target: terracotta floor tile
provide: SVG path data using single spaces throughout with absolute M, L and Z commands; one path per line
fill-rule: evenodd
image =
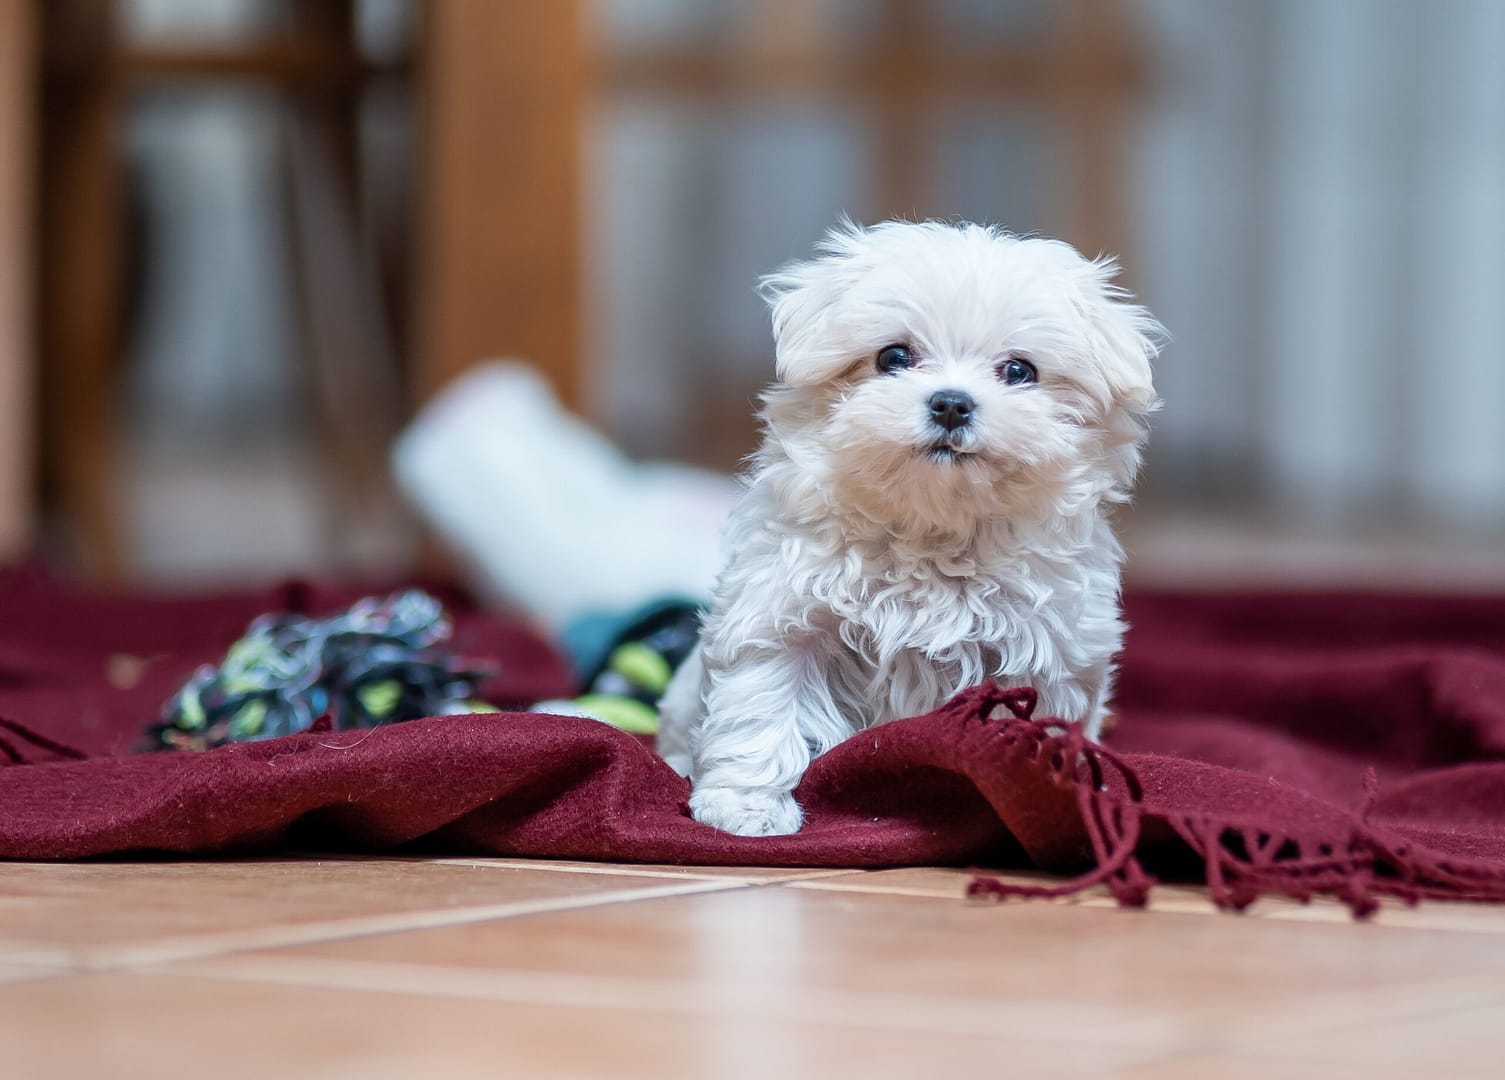
M 978 871 L 962 868 L 901 868 L 889 870 L 856 871 L 833 878 L 817 878 L 798 882 L 796 887 L 822 890 L 885 893 L 953 900 L 965 897 L 968 885 L 977 875 L 1017 884 L 1052 886 L 1061 884 L 1060 876 L 1022 871 Z M 1157 885 L 1151 894 L 1151 910 L 1197 914 L 1218 914 L 1205 887 Z M 1048 902 L 1072 906 L 1117 907 L 1118 903 L 1104 885 Z
M 1145 1060 L 1146 1054 L 1129 1049 L 972 1035 L 895 1032 L 800 1022 L 772 1023 L 755 1017 L 670 1015 L 653 1011 L 649 1003 L 628 1000 L 597 1009 L 405 993 L 363 992 L 143 974 L 77 975 L 18 986 L 0 985 L 0 1016 L 5 1017 L 5 1074 L 37 1080 L 105 1075 L 118 1078 L 239 1077 L 403 1078 L 502 1077 L 722 1077 L 779 1078 L 861 1076 L 868 1080 L 919 1075 L 927 1065 L 992 1074 L 1006 1061 L 1013 1076 L 1068 1077 L 1094 1075 Z
M 1341 1029 L 1275 1042 L 1250 1052 L 1252 1058 L 1313 1063 L 1317 1072 L 1332 1064 L 1361 1067 L 1384 1076 L 1390 1068 L 1442 1076 L 1500 1077 L 1505 1071 L 1505 995 L 1497 988 L 1479 987 L 1479 1003 L 1472 1006 L 1458 999 L 1439 1001 L 1432 1014 L 1393 1019 L 1382 1023 L 1360 1024 Z
M 0 1032 L 5 1076 L 348 1076 L 855 1075 L 874 1078 L 1005 1070 L 1010 1075 L 1297 1080 L 1497 1075 L 1505 1017 L 1505 907 L 1435 904 L 1386 907 L 1375 924 L 1353 924 L 1343 907 L 1264 902 L 1247 918 L 1214 913 L 1200 888 L 1162 889 L 1149 912 L 1120 911 L 1102 893 L 1059 904 L 969 902 L 960 898 L 970 873 L 956 869 L 907 869 L 791 879 L 786 872 L 496 860 L 340 858 L 196 863 L 0 864 Z M 64 974 L 47 964 L 118 969 L 91 975 Z
M 1424 1013 L 1448 1002 L 1471 1004 L 1505 997 L 1505 941 L 1492 935 L 1173 914 L 1025 903 L 1002 905 L 809 887 L 779 886 L 668 898 L 435 930 L 323 943 L 208 961 L 197 969 L 227 976 L 345 986 L 426 987 L 430 993 L 487 994 L 601 1008 L 612 998 L 653 1001 L 656 1008 L 789 1022 L 795 1016 L 822 1023 L 1024 1038 L 1090 1041 L 1194 1053 Z
M 529 868 L 488 868 L 397 859 L 272 859 L 183 863 L 153 862 L 62 864 L 0 863 L 0 959 L 103 967 L 259 945 L 263 946 L 471 921 L 550 909 L 709 889 L 738 887 L 739 882 L 665 877 L 565 874 Z
M 1378 1071 L 1372 1066 L 1295 1061 L 1285 1062 L 1223 1056 L 1203 1056 L 1137 1066 L 1117 1066 L 1101 1075 L 1117 1080 L 1439 1080 L 1438 1072 L 1384 1069 Z

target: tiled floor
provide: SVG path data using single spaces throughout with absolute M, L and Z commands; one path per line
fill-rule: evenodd
M 964 900 L 965 871 L 932 869 L 861 872 L 691 869 L 472 859 L 331 859 L 0 866 L 0 1077 L 63 1077 L 712 1077 L 1117 1076 L 1144 1079 L 1499 1076 L 1505 1061 L 1505 909 L 1437 904 L 1386 910 L 1371 924 L 1353 924 L 1337 905 L 1263 901 L 1243 917 L 1215 913 L 1198 888 L 1162 888 L 1149 912 L 1120 911 L 1102 894 L 1059 903 L 990 903 Z

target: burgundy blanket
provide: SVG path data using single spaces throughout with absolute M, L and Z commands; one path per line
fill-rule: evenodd
M 1118 725 L 1101 748 L 1030 716 L 1034 695 L 987 685 L 966 692 L 934 713 L 860 734 L 815 762 L 798 792 L 808 823 L 797 836 L 759 839 L 734 838 L 693 822 L 686 813 L 687 786 L 642 741 L 592 721 L 515 713 L 421 720 L 367 732 L 315 733 L 201 753 L 138 753 L 140 732 L 197 664 L 216 661 L 255 615 L 274 609 L 326 614 L 358 594 L 303 586 L 207 599 L 103 598 L 66 592 L 26 574 L 0 575 L 0 858 L 60 859 L 140 853 L 195 854 L 280 850 L 420 851 L 675 863 L 873 867 L 923 863 L 1042 868 L 1063 875 L 1058 886 L 1027 888 L 979 877 L 973 889 L 983 894 L 1060 893 L 1102 881 L 1125 903 L 1142 902 L 1154 877 L 1206 879 L 1218 904 L 1240 908 L 1261 892 L 1339 894 L 1362 915 L 1382 896 L 1505 899 L 1505 599 L 1287 595 L 1133 595 L 1127 601 L 1133 629 L 1122 665 Z M 529 629 L 461 607 L 456 624 L 459 651 L 501 662 L 488 699 L 511 706 L 569 691 L 562 660 Z

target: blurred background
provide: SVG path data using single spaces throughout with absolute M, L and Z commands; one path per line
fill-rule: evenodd
M 1123 254 L 1128 280 L 1174 335 L 1157 371 L 1162 398 L 1140 500 L 1123 521 L 1138 582 L 1387 584 L 1505 589 L 1505 4 L 1494 0 L 132 0 L 0 0 L 0 561 L 37 557 L 99 583 L 190 586 L 309 574 L 393 575 L 429 559 L 427 543 L 392 492 L 385 459 L 393 435 L 439 385 L 485 357 L 523 356 L 547 374 L 562 398 L 634 455 L 733 469 L 756 440 L 751 401 L 772 372 L 766 315 L 752 290 L 757 275 L 802 252 L 838 216 L 969 217 Z

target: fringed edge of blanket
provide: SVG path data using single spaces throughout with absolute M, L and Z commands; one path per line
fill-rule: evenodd
M 1276 894 L 1306 903 L 1319 894 L 1343 900 L 1357 920 L 1373 916 L 1385 896 L 1413 905 L 1423 899 L 1505 903 L 1505 869 L 1457 858 L 1405 838 L 1370 820 L 1378 794 L 1378 778 L 1371 768 L 1364 775 L 1364 796 L 1353 812 L 1345 835 L 1318 842 L 1247 827 L 1215 816 L 1163 816 L 1175 833 L 1203 862 L 1211 900 L 1221 909 L 1242 911 L 1263 895 Z M 1142 785 L 1133 768 L 1111 751 L 1084 738 L 1077 727 L 1031 718 L 1037 701 L 1034 690 L 980 687 L 958 704 L 987 720 L 1001 706 L 1012 715 L 996 721 L 999 738 L 1014 747 L 1024 744 L 1030 757 L 1043 762 L 1053 783 L 1073 791 L 1095 864 L 1091 870 L 1057 885 L 1008 882 L 979 872 L 966 889 L 969 896 L 994 899 L 1067 897 L 1104 885 L 1121 906 L 1145 907 L 1156 881 L 1142 866 L 1140 847 L 1145 814 Z M 1110 788 L 1111 774 L 1121 782 Z

